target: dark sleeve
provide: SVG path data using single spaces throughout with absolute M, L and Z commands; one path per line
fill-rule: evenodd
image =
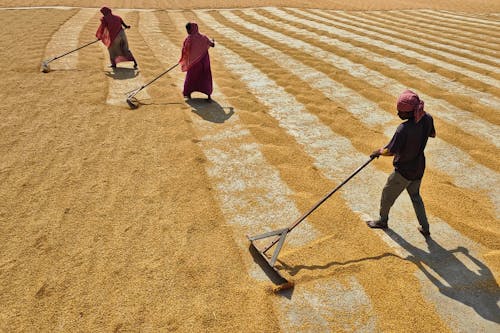
M 400 124 L 397 129 L 391 140 L 391 141 L 384 147 L 388 149 L 391 154 L 398 154 L 405 145 L 406 141 L 406 136 L 404 135 L 403 128 L 404 128 L 403 124 Z
M 433 119 L 429 114 L 430 118 L 430 126 L 429 137 L 433 137 L 432 138 L 436 137 L 436 133 L 434 125 Z

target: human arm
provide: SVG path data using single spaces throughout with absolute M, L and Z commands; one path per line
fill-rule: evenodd
M 126 24 L 122 19 L 121 24 L 125 29 L 129 29 L 131 26 Z
M 209 45 L 212 47 L 215 47 L 215 40 L 213 37 L 211 41 L 209 41 Z
M 381 156 L 393 156 L 399 154 L 401 150 L 402 150 L 406 143 L 406 136 L 403 132 L 404 124 L 401 124 L 396 130 L 395 134 L 393 136 L 390 141 L 387 145 L 372 152 L 370 156 L 372 159 Z
M 375 159 L 373 158 L 377 158 L 380 156 L 393 156 L 394 154 L 390 152 L 388 148 L 384 147 L 383 147 L 376 150 L 371 153 L 370 158 Z
M 431 128 L 430 132 L 429 137 L 434 138 L 436 137 L 436 131 L 434 125 L 433 118 L 431 117 L 430 116 L 431 120 Z

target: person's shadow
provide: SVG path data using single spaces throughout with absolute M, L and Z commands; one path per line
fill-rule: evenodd
M 208 101 L 207 99 L 195 98 L 191 98 L 186 101 L 192 108 L 192 112 L 196 113 L 198 116 L 207 121 L 215 123 L 223 123 L 231 117 L 234 113 L 234 107 L 223 107 L 218 103 L 214 100 Z M 225 109 L 229 109 L 228 110 L 227 114 Z
M 429 252 L 423 250 L 409 243 L 394 231 L 389 229 L 385 233 L 412 255 L 406 259 L 415 263 L 427 278 L 436 286 L 443 295 L 458 301 L 474 309 L 482 318 L 496 323 L 500 323 L 500 309 L 498 305 L 500 298 L 500 289 L 492 273 L 486 265 L 470 254 L 466 248 L 460 246 L 452 250 L 447 250 L 429 236 L 426 241 Z M 478 273 L 471 270 L 453 254 L 461 253 L 468 258 L 479 268 Z M 436 274 L 431 274 L 431 270 Z M 439 280 L 435 275 L 439 276 Z
M 125 80 L 134 78 L 138 76 L 139 72 L 139 71 L 132 68 L 118 67 L 114 68 L 110 68 L 110 70 L 105 72 L 106 76 L 107 76 L 116 80 Z

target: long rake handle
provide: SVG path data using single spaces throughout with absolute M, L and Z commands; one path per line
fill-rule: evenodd
M 154 79 L 146 84 L 136 89 L 130 91 L 126 93 L 126 94 L 130 95 L 127 97 L 130 98 L 134 96 L 143 89 L 145 88 L 166 74 L 179 65 L 179 63 L 176 63 L 176 64 L 172 66 L 165 71 L 159 75 Z
M 162 73 L 154 79 L 142 87 L 143 88 L 147 87 L 148 86 L 154 82 L 167 73 L 179 65 L 179 63 L 176 63 L 176 64 L 172 66 L 168 69 Z
M 351 179 L 371 162 L 375 158 L 371 158 L 362 165 L 363 166 L 358 167 L 352 174 L 336 187 L 328 193 L 321 199 L 311 208 L 294 222 L 289 228 L 288 226 L 288 233 L 292 230 L 297 226 L 315 210 L 324 202 L 344 185 Z M 280 239 L 280 237 L 278 237 L 272 241 L 271 244 L 264 248 L 262 251 L 264 253 L 274 246 Z
M 49 61 L 49 62 L 60 58 L 69 54 L 77 51 L 83 48 L 95 43 L 99 41 L 99 39 L 97 39 L 95 40 L 77 48 L 77 49 L 72 50 L 56 57 L 55 57 Z
M 176 63 L 176 64 L 172 66 L 165 71 L 159 75 L 154 79 L 146 84 L 140 87 L 141 90 L 146 87 L 153 83 L 164 75 L 171 71 L 173 69 L 178 66 L 179 63 Z

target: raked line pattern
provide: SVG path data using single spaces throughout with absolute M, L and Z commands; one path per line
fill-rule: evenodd
M 500 184 L 500 176 L 489 168 L 476 164 L 468 154 L 438 138 L 429 147 L 428 161 L 430 165 L 452 176 L 457 186 L 486 191 L 493 202 L 498 216 L 500 216 L 500 197 L 496 190 Z M 236 40 L 244 40 L 246 44 L 251 45 L 267 55 L 271 59 L 285 59 L 283 63 L 294 72 L 301 71 L 300 76 L 316 88 L 321 85 L 320 90 L 329 98 L 336 101 L 346 101 L 346 109 L 362 121 L 373 125 L 386 126 L 390 120 L 388 114 L 375 105 L 356 93 L 341 87 L 337 90 L 333 89 L 340 85 L 315 70 L 308 68 L 279 51 L 272 49 L 245 36 L 231 32 L 226 29 L 227 33 L 232 33 Z M 349 71 L 369 72 L 370 82 L 378 81 L 383 84 L 388 81 L 392 82 L 391 92 L 395 97 L 406 88 L 393 80 L 383 76 L 360 65 L 354 64 L 344 58 L 339 57 L 308 44 L 285 35 L 248 22 L 227 11 L 220 11 L 220 13 L 236 24 L 240 24 L 258 34 L 262 34 L 268 37 L 322 58 L 335 64 Z M 496 130 L 499 136 L 498 127 L 474 117 L 470 113 L 457 109 L 455 116 L 459 115 L 461 120 L 470 125 L 469 129 L 480 135 L 480 129 Z M 446 119 L 457 125 L 459 124 L 455 117 L 446 117 L 448 110 L 440 107 L 436 109 L 444 112 L 437 115 L 441 116 L 444 113 Z M 265 18 L 260 16 L 249 9 L 247 13 L 254 16 L 264 22 L 270 22 Z M 393 129 L 388 127 L 386 134 L 390 139 Z M 225 29 L 222 25 L 217 24 L 217 29 Z M 290 28 L 282 23 L 279 24 L 283 28 Z M 423 98 L 433 99 L 421 93 Z M 500 144 L 500 138 L 492 141 Z M 344 97 L 345 92 L 349 93 L 349 98 Z
M 210 163 L 207 167 L 207 172 L 216 188 L 221 208 L 229 224 L 233 227 L 234 237 L 244 253 L 248 253 L 248 241 L 244 234 L 256 234 L 283 227 L 285 222 L 294 220 L 300 213 L 288 196 L 293 193 L 281 180 L 278 172 L 264 158 L 260 146 L 241 122 L 237 113 L 233 111 L 232 115 L 222 123 L 213 123 L 205 121 L 193 112 L 190 117 L 201 139 L 199 144 Z M 371 310 L 369 299 L 360 284 L 354 280 L 349 286 L 345 286 L 330 277 L 324 282 L 338 287 L 327 293 L 313 293 L 304 287 L 297 287 L 292 300 L 280 299 L 276 305 L 277 311 L 281 311 L 281 326 L 284 331 L 295 331 L 305 323 L 319 332 L 327 332 L 329 327 L 328 322 L 336 311 L 350 314 L 353 318 L 366 317 Z M 177 60 L 178 53 L 165 53 L 165 50 L 180 50 L 174 45 L 157 29 L 157 19 L 150 14 L 143 14 L 141 18 L 141 32 L 158 59 L 165 65 Z M 319 236 L 318 232 L 305 220 L 303 230 L 297 230 L 296 234 L 290 234 L 288 246 L 292 247 L 304 244 Z M 251 276 L 258 280 L 267 279 L 249 256 L 244 256 Z M 193 101 L 191 105 L 199 111 L 214 112 L 214 106 L 203 101 Z M 171 14 L 172 21 L 181 30 L 185 24 L 184 16 L 177 14 Z M 227 105 L 226 97 L 215 89 L 213 96 L 218 105 Z M 353 299 L 351 303 L 331 308 L 331 301 L 337 299 L 347 298 Z M 375 317 L 368 323 L 355 323 L 356 328 L 375 327 Z M 183 74 L 174 74 L 178 89 L 182 86 Z M 217 56 L 218 47 L 210 51 Z M 315 303 L 310 301 L 310 295 L 314 295 Z
M 245 24 L 261 35 L 265 32 L 272 35 L 275 40 L 282 42 L 287 41 L 288 46 L 296 48 L 325 61 L 341 69 L 349 72 L 354 77 L 365 80 L 370 84 L 397 97 L 400 92 L 406 89 L 406 86 L 391 78 L 383 75 L 360 64 L 354 63 L 348 59 L 322 49 L 300 40 L 295 40 L 280 32 L 255 25 Z M 425 94 L 421 93 L 419 94 L 428 104 L 432 104 L 433 112 L 438 112 L 439 117 L 447 121 L 456 126 L 459 125 L 473 135 L 485 137 L 492 143 L 498 147 L 500 146 L 500 135 L 499 126 L 474 116 L 471 112 L 456 107 L 444 100 L 439 100 Z M 339 47 L 351 53 L 356 53 L 359 49 L 360 55 L 364 55 L 364 50 L 341 42 L 335 39 L 312 33 L 308 31 L 297 28 L 292 25 L 270 19 L 258 14 L 252 10 L 245 11 L 245 13 L 264 23 L 278 27 L 282 30 L 287 30 L 303 36 L 315 36 L 321 41 L 327 44 Z M 244 23 L 245 20 L 228 12 L 222 11 L 221 13 L 236 22 Z M 385 64 L 391 61 L 380 58 L 378 61 Z M 471 95 L 479 100 L 481 96 Z
M 373 27 L 387 27 L 391 28 L 388 32 L 393 35 L 406 40 L 410 39 L 414 41 L 419 37 L 419 43 L 440 49 L 446 46 L 446 50 L 483 60 L 495 63 L 500 64 L 499 58 L 483 54 L 492 50 L 476 45 L 471 50 L 467 49 L 467 45 L 459 41 L 455 41 L 448 38 L 444 38 L 442 35 L 453 34 L 441 31 L 435 35 L 436 27 L 428 25 L 423 26 L 417 25 L 407 20 L 400 19 L 398 13 L 394 13 L 390 17 L 380 13 L 363 13 L 363 15 L 354 15 L 342 12 L 342 15 L 351 18 L 353 23 L 359 21 L 370 24 Z M 477 67 L 486 69 L 490 68 L 498 71 L 492 66 L 484 66 L 484 63 L 472 63 Z M 463 38 L 462 40 L 473 44 L 477 43 L 477 39 Z M 319 14 L 326 14 L 323 12 L 312 11 Z M 438 43 L 428 39 L 436 40 L 440 42 Z M 416 26 L 420 28 L 417 32 Z M 395 21 L 398 25 L 394 26 Z M 480 44 L 486 44 L 486 41 Z M 408 45 L 410 48 L 414 45 Z M 466 63 L 469 61 L 466 59 Z
M 262 154 L 260 146 L 256 144 L 249 131 L 242 126 L 238 115 L 231 109 L 225 110 L 220 105 L 228 105 L 226 98 L 218 89 L 214 89 L 214 103 L 194 99 L 189 103 L 199 112 L 216 113 L 220 114 L 220 122 L 208 122 L 192 111 L 191 118 L 201 138 L 199 143 L 211 164 L 206 172 L 213 178 L 220 197 L 221 206 L 228 219 L 229 223 L 239 228 L 242 235 L 253 234 L 281 227 L 278 223 L 282 219 L 291 220 L 300 214 L 292 201 L 287 198 L 292 192 L 280 179 L 278 171 L 271 167 Z M 178 60 L 179 46 L 172 43 L 160 30 L 158 20 L 154 13 L 141 13 L 139 29 L 142 36 L 156 57 L 164 66 L 168 66 Z M 303 245 L 317 237 L 317 233 L 309 224 L 305 222 L 304 229 L 291 238 L 291 245 Z M 184 73 L 177 71 L 170 75 L 175 81 L 178 89 L 182 89 Z M 257 205 L 251 203 L 254 199 L 248 197 L 247 192 L 254 193 L 260 193 L 262 196 Z
M 499 34 L 493 30 L 484 31 L 484 27 L 478 27 L 477 25 L 473 25 L 465 23 L 459 24 L 456 22 L 452 22 L 446 19 L 439 18 L 439 22 L 441 26 L 436 25 L 436 18 L 430 15 L 426 14 L 422 14 L 417 17 L 413 16 L 409 13 L 405 13 L 401 16 L 404 18 L 408 18 L 412 17 L 416 21 L 422 24 L 429 24 L 434 26 L 438 31 L 441 29 L 449 29 L 450 32 L 463 34 L 472 38 L 480 39 L 484 38 L 483 34 L 487 36 L 490 40 L 496 43 L 500 42 L 500 34 Z
M 463 24 L 464 21 L 469 23 L 478 24 L 482 25 L 482 28 L 490 29 L 492 26 L 500 28 L 500 22 L 491 20 L 480 19 L 468 16 L 456 14 L 451 12 L 443 11 L 421 10 L 435 17 L 440 17 L 440 16 L 448 18 L 457 24 Z
M 406 20 L 407 22 L 412 18 L 416 28 L 431 29 L 437 34 L 441 33 L 445 36 L 451 37 L 458 34 L 460 38 L 472 40 L 485 40 L 482 46 L 486 49 L 492 48 L 494 49 L 500 35 L 496 34 L 493 30 L 485 30 L 485 27 L 480 27 L 476 25 L 467 24 L 467 22 L 460 22 L 462 23 L 447 21 L 441 17 L 439 18 L 435 16 L 431 18 L 427 13 L 421 11 L 413 13 L 408 13 L 404 11 L 400 12 L 396 11 L 390 11 L 384 16 L 391 15 L 397 15 L 398 20 Z
M 360 23 L 356 26 L 350 24 L 351 21 L 341 17 L 332 15 L 332 20 L 293 8 L 293 12 L 306 16 L 312 20 L 303 19 L 276 8 L 270 8 L 269 11 L 293 22 L 301 23 L 319 30 L 346 37 L 371 45 L 377 46 L 389 51 L 406 56 L 411 59 L 415 59 L 437 65 L 473 79 L 478 80 L 488 85 L 498 88 L 500 87 L 500 81 L 488 76 L 475 72 L 466 69 L 441 60 L 377 40 L 334 27 L 327 24 L 334 21 L 336 25 L 352 29 L 376 38 L 384 35 L 375 31 L 367 30 L 371 26 L 364 24 L 362 28 Z M 467 88 L 459 83 L 451 82 L 447 79 L 437 74 L 426 72 L 414 65 L 409 65 L 392 58 L 382 58 L 364 49 L 362 55 L 373 61 L 378 61 L 391 68 L 407 72 L 419 79 L 427 80 L 439 86 L 445 84 L 447 88 L 453 89 L 453 93 L 467 95 L 469 91 L 477 95 L 482 103 L 489 103 L 486 105 L 497 108 L 500 107 L 500 99 L 490 94 L 479 92 L 471 88 Z M 427 48 L 421 48 L 427 53 L 434 53 L 442 55 L 452 59 L 462 60 L 462 58 L 453 54 Z M 500 68 L 488 66 L 492 72 L 500 73 Z M 404 44 L 409 42 L 402 40 L 397 41 Z M 318 24 L 316 20 L 323 22 Z M 488 65 L 478 65 L 483 67 Z M 415 46 L 416 42 L 411 46 Z
M 191 113 L 191 118 L 200 138 L 199 144 L 208 160 L 207 172 L 215 186 L 220 205 L 228 223 L 232 226 L 234 237 L 244 253 L 248 253 L 248 241 L 244 235 L 260 233 L 274 229 L 282 228 L 287 221 L 292 221 L 301 214 L 288 197 L 292 192 L 280 179 L 279 172 L 267 162 L 261 151 L 260 146 L 241 122 L 237 112 L 222 110 L 217 105 L 228 105 L 225 96 L 215 87 L 213 103 L 208 104 L 204 101 L 192 101 L 191 105 L 199 112 L 216 112 L 225 114 L 229 112 L 230 117 L 219 122 L 207 122 L 194 112 Z M 327 292 L 319 293 L 300 287 L 296 288 L 293 300 L 279 299 L 276 308 L 283 314 L 278 317 L 285 319 L 280 322 L 283 331 L 292 332 L 306 324 L 318 332 L 325 332 L 329 330 L 328 318 L 337 311 L 351 314 L 350 322 L 354 322 L 356 329 L 373 331 L 376 321 L 372 315 L 368 323 L 356 322 L 356 318 L 371 312 L 370 302 L 361 285 L 353 278 L 349 286 L 344 286 L 333 278 L 327 278 L 324 282 L 333 288 L 327 288 Z M 148 45 L 163 65 L 167 66 L 178 59 L 179 46 L 173 45 L 158 27 L 158 20 L 153 13 L 140 13 L 140 31 Z M 321 235 L 305 220 L 302 230 L 297 230 L 297 234 L 290 234 L 288 246 L 292 247 L 303 245 Z M 258 280 L 266 279 L 260 267 L 256 266 L 250 256 L 244 256 L 250 276 Z M 185 18 L 180 14 L 171 14 L 172 21 L 181 30 L 185 24 Z M 177 72 L 172 75 L 179 90 L 182 86 L 184 74 Z M 335 308 L 331 308 L 332 300 L 351 300 L 350 304 L 339 302 Z M 247 193 L 259 193 L 259 197 L 255 198 Z M 314 295 L 315 302 L 311 302 L 311 295 Z
M 314 158 L 316 167 L 327 177 L 336 182 L 342 181 L 345 170 L 353 170 L 362 163 L 366 156 L 357 151 L 347 139 L 337 134 L 321 123 L 317 117 L 307 112 L 306 107 L 298 102 L 264 73 L 242 58 L 238 54 L 222 45 L 218 45 L 219 54 L 227 68 L 239 75 L 240 80 L 245 83 L 254 96 L 263 104 L 269 108 L 269 114 L 277 120 L 282 128 L 298 142 L 310 156 Z M 363 192 L 342 191 L 341 195 L 354 212 L 358 213 L 362 219 L 368 219 L 366 212 L 377 212 L 377 204 L 374 200 L 388 175 L 368 166 L 371 179 L 370 185 L 360 178 L 351 180 L 353 188 L 363 188 Z M 429 300 L 435 303 L 443 317 L 451 321 L 453 326 L 463 330 L 492 328 L 496 326 L 485 321 L 471 308 L 461 303 L 451 302 L 441 294 L 427 294 Z M 393 226 L 394 235 L 380 234 L 381 238 L 400 255 L 411 256 L 418 252 L 420 256 L 425 256 L 429 245 L 414 232 L 414 226 L 404 223 Z M 459 233 L 437 217 L 429 216 L 434 230 L 438 233 L 439 246 L 451 250 L 466 244 L 475 258 L 479 258 L 480 246 Z M 263 47 L 219 24 L 207 12 L 197 11 L 197 15 L 205 24 L 229 37 L 233 37 L 247 47 L 263 51 Z M 399 221 L 409 221 L 414 220 L 411 203 L 407 196 L 398 198 L 398 204 L 390 213 Z M 467 272 L 479 269 L 474 263 L 468 262 L 458 264 L 454 261 L 446 260 L 444 253 L 449 253 L 444 250 L 441 254 L 443 258 L 435 257 L 442 269 L 448 273 L 455 271 L 457 265 L 469 265 Z M 420 274 L 423 289 L 433 289 L 436 285 Z M 466 282 L 475 284 L 488 277 L 471 278 L 467 277 Z M 487 293 L 478 297 L 486 302 L 491 301 Z M 467 294 L 462 297 L 472 300 L 478 295 Z M 411 251 L 409 246 L 401 246 L 402 240 L 412 244 Z M 272 54 L 268 54 L 270 61 L 274 58 Z M 468 320 L 464 321 L 465 316 Z
M 463 46 L 474 51 L 478 56 L 484 52 L 494 52 L 493 50 L 497 48 L 497 44 L 492 42 L 483 41 L 475 36 L 471 38 L 470 34 L 466 33 L 453 33 L 435 23 L 440 21 L 437 17 L 434 18 L 435 22 L 431 24 L 424 24 L 409 22 L 404 12 L 396 11 L 389 11 L 387 12 L 367 12 L 363 14 L 363 17 L 374 18 L 374 22 L 381 20 L 391 26 L 390 22 L 397 23 L 396 29 L 405 28 L 410 29 L 414 25 L 418 30 L 428 34 L 429 37 L 440 39 L 445 41 L 444 44 L 454 44 L 460 46 L 460 43 L 455 43 L 460 41 L 464 42 Z M 414 15 L 421 15 L 421 13 L 425 13 L 425 11 L 420 11 L 412 14 Z M 463 26 L 464 22 L 454 24 Z M 475 45 L 476 46 L 471 48 L 471 45 Z M 486 29 L 483 26 L 482 29 Z
M 426 73 L 417 67 L 391 58 L 382 58 L 366 49 L 295 27 L 295 22 L 333 35 L 338 35 L 401 54 L 410 59 L 434 63 L 495 88 L 500 87 L 500 83 L 495 78 L 435 59 L 433 55 L 447 56 L 454 61 L 500 74 L 500 68 L 490 64 L 498 61 L 469 52 L 462 52 L 461 56 L 421 46 L 424 55 L 382 42 L 385 28 L 371 28 L 368 20 L 349 13 L 338 14 L 334 11 L 322 11 L 266 7 L 265 11 L 287 20 L 288 24 L 263 16 L 253 9 L 245 9 L 244 14 L 273 28 L 266 28 L 244 19 L 238 10 L 222 10 L 218 11 L 233 27 L 225 26 L 204 10 L 194 11 L 201 22 L 243 46 L 258 52 L 270 61 L 281 59 L 276 65 L 288 70 L 329 99 L 340 104 L 365 126 L 384 131 L 387 138 L 392 135 L 397 119 L 380 108 L 377 104 L 323 73 L 300 62 L 287 54 L 238 31 L 239 26 L 320 59 L 396 97 L 406 86 L 394 79 L 303 41 L 290 38 L 281 32 L 290 31 L 305 37 L 315 36 L 322 42 L 392 68 L 412 72 L 415 76 L 447 89 L 451 94 L 468 96 L 493 109 L 500 110 L 500 98 L 492 92 L 484 92 L 436 74 Z M 198 144 L 207 158 L 206 171 L 213 185 L 223 213 L 241 250 L 247 252 L 248 243 L 244 235 L 263 232 L 283 226 L 283 222 L 292 221 L 301 214 L 290 197 L 294 193 L 281 178 L 277 169 L 266 160 L 261 146 L 238 115 L 238 111 L 228 107 L 227 97 L 215 86 L 214 103 L 195 100 L 189 102 L 193 109 L 190 116 L 199 139 Z M 418 273 L 424 295 L 434 304 L 439 314 L 456 331 L 495 331 L 499 326 L 493 321 L 496 296 L 477 288 L 494 277 L 482 275 L 482 247 L 453 229 L 447 222 L 429 214 L 433 232 L 437 235 L 431 245 L 415 232 L 416 221 L 410 199 L 403 194 L 391 212 L 391 218 L 414 223 L 396 223 L 389 233 L 377 233 L 399 256 L 412 257 L 426 264 Z M 338 184 L 368 158 L 356 149 L 349 139 L 336 133 L 257 66 L 242 57 L 228 46 L 218 43 L 211 53 L 239 78 L 285 132 L 289 134 L 314 161 L 315 167 L 327 178 Z M 275 305 L 283 332 L 298 331 L 306 323 L 314 332 L 328 332 L 335 313 L 350 313 L 345 329 L 366 332 L 375 332 L 377 318 L 369 315 L 373 312 L 371 303 L 361 284 L 352 276 L 347 286 L 330 277 L 297 287 L 292 298 L 276 298 Z M 499 173 L 473 161 L 469 154 L 438 138 L 429 142 L 428 166 L 449 175 L 457 186 L 487 193 L 496 210 L 496 217 L 500 216 Z M 499 124 L 489 122 L 469 111 L 461 109 L 443 100 L 420 94 L 428 105 L 432 105 L 433 115 L 473 135 L 483 138 L 498 148 L 500 144 Z M 370 164 L 364 172 L 370 173 L 370 182 L 354 177 L 348 187 L 364 191 L 341 191 L 340 194 L 350 209 L 364 221 L 378 211 L 378 197 L 388 175 Z M 155 57 L 166 67 L 178 61 L 180 50 L 161 30 L 157 15 L 152 11 L 140 10 L 139 15 L 139 32 Z M 75 48 L 82 28 L 95 14 L 95 9 L 82 9 L 55 32 L 44 53 L 49 56 Z M 124 92 L 141 86 L 144 81 L 134 73 L 131 77 L 109 78 L 108 104 L 125 106 Z M 446 18 L 448 24 L 458 24 L 461 19 L 477 29 L 487 29 L 496 22 L 443 11 L 423 11 L 428 15 Z M 288 240 L 290 248 L 301 246 L 322 236 L 307 220 Z M 250 276 L 260 281 L 266 278 L 249 256 L 244 256 Z M 181 12 L 169 12 L 169 17 L 180 32 L 186 19 Z M 58 63 L 58 69 L 75 69 L 78 59 L 77 54 Z M 182 88 L 183 74 L 178 71 L 169 74 L 178 89 Z M 209 123 L 199 114 L 215 114 L 218 118 Z M 448 297 L 442 291 L 449 287 L 454 294 Z M 140 98 L 150 98 L 146 88 Z M 357 33 L 334 27 L 331 22 Z M 103 48 L 107 66 L 108 51 Z M 469 38 L 472 33 L 465 33 L 460 37 Z M 482 63 L 477 59 L 486 59 L 489 63 Z M 355 26 L 345 17 L 352 17 Z M 362 322 L 356 318 L 371 318 Z M 401 38 L 398 43 L 409 43 Z
M 92 9 L 81 9 L 62 25 L 53 35 L 46 47 L 45 54 L 45 59 L 50 59 L 75 49 L 79 47 L 79 35 L 85 24 L 86 24 L 96 15 L 96 11 Z M 74 52 L 55 61 L 50 63 L 51 70 L 75 70 L 78 62 L 78 52 Z
M 396 33 L 391 29 L 378 26 L 376 21 L 351 14 L 352 13 L 338 12 L 328 12 L 324 13 L 317 10 L 311 10 L 311 12 L 331 18 L 334 23 L 338 18 L 344 23 L 348 22 L 349 25 L 354 25 L 365 28 L 369 28 L 382 34 L 379 36 L 383 38 L 386 33 L 398 36 L 395 40 L 391 38 L 391 42 L 404 42 L 405 46 L 413 47 L 413 43 L 406 41 L 408 36 L 415 33 L 410 29 L 405 29 L 405 34 Z M 417 42 L 415 48 L 427 53 L 434 53 L 455 61 L 464 63 L 468 65 L 498 73 L 498 67 L 487 65 L 483 63 L 466 58 L 462 56 L 455 56 L 449 57 L 453 54 L 445 51 L 436 51 L 430 48 L 420 46 Z M 439 29 L 439 33 L 446 36 L 456 34 L 451 27 Z M 440 28 L 434 25 L 430 24 L 422 25 L 415 24 L 415 27 L 422 29 L 427 28 L 436 31 Z M 470 52 L 471 55 L 482 58 L 484 57 L 482 54 L 476 51 L 483 50 L 489 51 L 489 48 L 479 48 L 474 52 Z M 426 41 L 424 33 L 420 33 L 419 36 L 424 38 L 422 41 L 433 46 L 442 46 L 438 43 Z M 472 36 L 468 37 L 463 37 L 463 40 L 474 41 L 480 40 L 481 36 Z M 448 46 L 448 50 L 461 52 L 463 48 Z M 484 45 L 494 46 L 496 43 L 484 41 Z M 399 20 L 403 20 L 400 17 L 404 18 L 407 14 L 403 13 L 398 16 Z M 498 62 L 498 59 L 489 57 L 491 61 Z M 386 19 L 385 23 L 388 24 L 390 20 Z M 407 23 L 409 19 L 408 16 L 406 21 Z M 448 38 L 445 42 L 449 42 Z

